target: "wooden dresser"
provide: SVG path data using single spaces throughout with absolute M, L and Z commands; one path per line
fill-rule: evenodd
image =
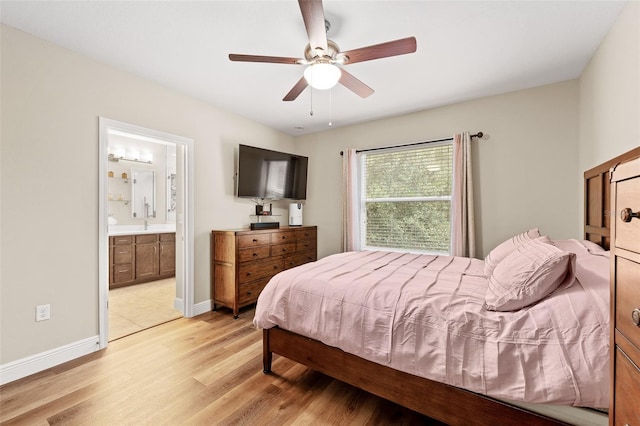
M 640 217 L 640 157 L 614 167 L 611 174 L 611 210 L 616 216 L 611 218 L 611 306 L 612 340 L 611 371 L 612 375 L 609 425 L 640 425 Z
M 239 309 L 256 302 L 260 293 L 271 277 L 282 271 L 317 259 L 317 226 L 304 226 L 302 227 L 287 227 L 275 229 L 249 230 L 214 230 L 211 234 L 211 291 L 214 311 L 219 306 L 231 308 L 236 319 Z

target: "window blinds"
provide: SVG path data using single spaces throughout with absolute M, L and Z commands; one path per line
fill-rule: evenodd
M 362 249 L 384 249 L 436 253 L 448 253 L 450 245 L 450 209 L 452 174 L 452 143 L 446 142 L 411 148 L 378 151 L 362 154 L 360 166 L 361 198 L 360 204 Z

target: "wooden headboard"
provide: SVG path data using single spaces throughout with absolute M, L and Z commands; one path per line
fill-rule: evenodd
M 584 197 L 585 207 L 584 230 L 584 238 L 597 244 L 609 251 L 610 239 L 610 170 L 618 164 L 635 158 L 640 157 L 640 146 L 584 172 Z

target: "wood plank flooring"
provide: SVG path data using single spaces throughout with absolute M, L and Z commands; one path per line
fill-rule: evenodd
M 230 312 L 222 309 L 192 318 L 181 318 L 111 342 L 106 349 L 0 387 L 0 424 L 6 425 L 319 425 L 439 425 L 435 421 L 316 372 L 282 357 L 274 356 L 273 373 L 267 376 L 262 373 L 262 333 L 252 325 L 254 309 L 244 310 L 235 321 Z

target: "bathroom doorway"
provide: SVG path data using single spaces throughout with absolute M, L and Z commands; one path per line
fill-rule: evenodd
M 106 348 L 107 342 L 182 316 L 193 316 L 193 191 L 193 140 L 104 118 L 100 118 L 100 267 L 99 299 L 100 309 L 100 346 Z
M 110 342 L 158 325 L 183 317 L 182 312 L 175 308 L 174 303 L 176 292 L 176 277 L 171 277 L 138 284 L 109 289 L 109 332 L 108 341 Z

